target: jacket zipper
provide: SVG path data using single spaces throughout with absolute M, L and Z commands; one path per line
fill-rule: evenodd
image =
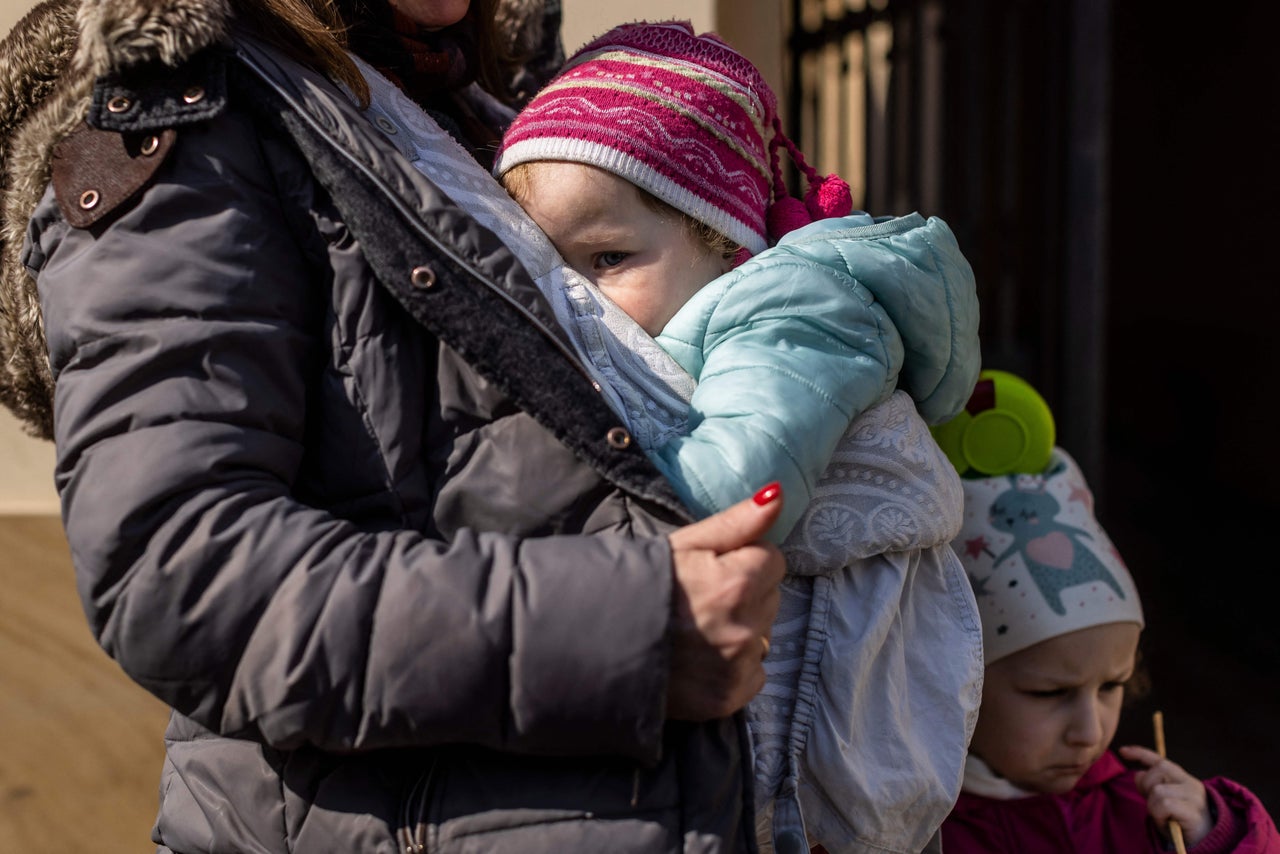
M 421 774 L 410 789 L 401 806 L 397 836 L 403 854 L 424 854 L 427 849 L 427 814 L 438 759 L 433 756 L 426 771 Z

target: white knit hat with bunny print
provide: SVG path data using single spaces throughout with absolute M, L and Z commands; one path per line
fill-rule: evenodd
M 965 520 L 953 546 L 969 574 L 981 616 L 987 664 L 1044 640 L 1084 628 L 1118 622 L 1144 624 L 1142 608 L 1132 577 L 1094 514 L 1093 497 L 1077 464 L 1067 453 L 1056 447 L 1047 469 L 1041 474 L 962 479 L 965 498 Z

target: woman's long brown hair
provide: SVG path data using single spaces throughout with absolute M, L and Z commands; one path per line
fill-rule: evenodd
M 230 0 L 237 19 L 245 23 L 257 34 L 285 52 L 349 88 L 365 105 L 369 96 L 367 84 L 355 64 L 346 53 L 346 26 L 333 0 Z

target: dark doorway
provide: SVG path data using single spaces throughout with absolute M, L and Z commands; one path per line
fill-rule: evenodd
M 1280 225 L 1277 111 L 1280 106 L 1280 67 L 1274 52 L 1280 9 L 1267 1 L 1217 6 L 1213 14 L 1182 14 L 1166 3 L 1128 0 L 1114 4 L 1114 61 L 1107 397 L 1105 404 L 1106 524 L 1143 591 L 1150 626 L 1145 643 L 1153 679 L 1153 698 L 1125 720 L 1132 739 L 1148 738 L 1150 707 L 1163 707 L 1171 755 L 1199 776 L 1226 775 L 1253 789 L 1276 817 L 1280 804 L 1280 613 L 1273 593 L 1280 559 L 1274 547 L 1280 527 L 1280 430 L 1273 416 L 1280 373 L 1280 277 L 1273 256 Z

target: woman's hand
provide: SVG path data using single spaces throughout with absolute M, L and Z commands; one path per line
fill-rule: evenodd
M 1168 821 L 1175 820 L 1181 825 L 1187 849 L 1192 848 L 1208 835 L 1213 826 L 1205 786 L 1176 763 L 1162 757 L 1155 751 L 1139 746 L 1123 746 L 1117 749 L 1124 759 L 1146 765 L 1146 769 L 1135 773 L 1135 782 L 1139 791 L 1147 800 L 1149 813 L 1162 834 L 1168 837 Z
M 780 600 L 779 585 L 786 569 L 780 550 L 760 539 L 777 518 L 782 506 L 781 490 L 775 482 L 761 490 L 752 498 L 670 534 L 675 580 L 675 596 L 667 712 L 669 718 L 701 720 L 728 716 L 744 706 L 763 686 L 765 679 L 763 664 L 771 628 Z

